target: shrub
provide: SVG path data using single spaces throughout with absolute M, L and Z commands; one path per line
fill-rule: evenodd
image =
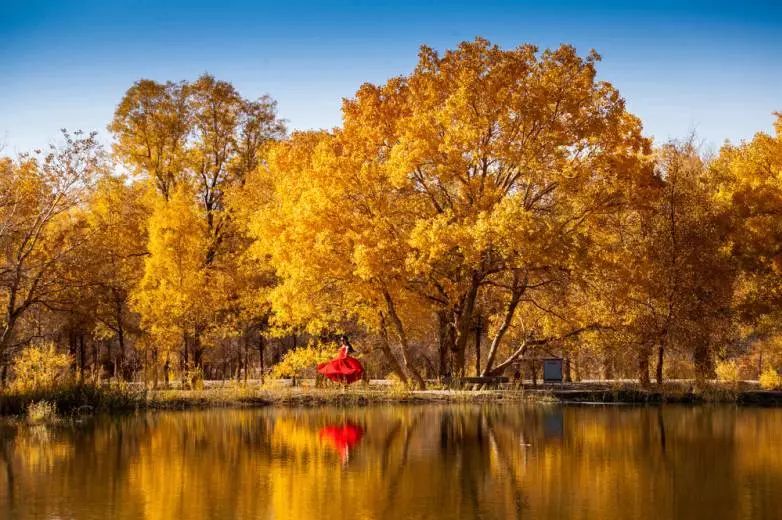
M 409 386 L 403 382 L 395 372 L 391 372 L 386 375 L 385 379 L 392 382 L 392 390 L 406 390 Z
M 46 343 L 25 348 L 14 360 L 12 366 L 13 375 L 10 386 L 11 390 L 18 393 L 46 390 L 50 390 L 65 383 L 68 375 L 68 370 L 72 361 L 70 355 L 58 353 L 53 343 Z
M 183 388 L 191 390 L 204 390 L 204 376 L 203 371 L 200 367 L 196 367 L 198 368 L 191 369 L 185 372 L 183 380 Z
M 333 344 L 322 344 L 312 343 L 312 344 L 289 351 L 283 356 L 279 363 L 274 366 L 270 374 L 272 378 L 299 377 L 314 376 L 317 364 L 330 360 L 336 356 L 336 350 Z
M 734 384 L 739 382 L 739 367 L 735 360 L 727 360 L 725 361 L 719 361 L 716 365 L 715 372 L 719 381 L 723 382 L 734 383 Z
M 30 403 L 27 407 L 26 413 L 28 422 L 35 423 L 49 422 L 54 421 L 57 417 L 56 406 L 51 402 L 43 400 L 41 401 Z
M 760 376 L 759 381 L 760 387 L 765 390 L 774 390 L 779 389 L 782 385 L 782 377 L 774 368 L 768 367 L 770 368 L 765 369 Z

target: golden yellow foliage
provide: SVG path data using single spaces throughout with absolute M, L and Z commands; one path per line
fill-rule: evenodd
M 193 202 L 194 195 L 187 185 L 178 185 L 168 199 L 154 195 L 153 209 L 148 224 L 149 241 L 147 247 L 150 255 L 146 258 L 144 275 L 134 296 L 134 307 L 142 315 L 142 324 L 159 342 L 162 347 L 172 349 L 179 344 L 183 336 L 206 328 L 215 307 L 214 299 L 218 297 L 220 286 L 218 274 L 209 272 L 204 264 L 203 254 L 208 240 L 206 225 Z
M 65 134 L 65 144 L 47 153 L 0 159 L 0 274 L 0 358 L 9 359 L 35 337 L 57 337 L 96 378 L 113 367 L 114 375 L 130 379 L 149 366 L 206 375 L 251 372 L 255 344 L 261 357 L 276 359 L 299 340 L 345 332 L 362 334 L 384 357 L 378 369 L 422 387 L 427 376 L 465 376 L 474 370 L 466 357 L 475 353 L 475 374 L 498 375 L 524 355 L 564 355 L 575 372 L 635 376 L 647 384 L 654 353 L 660 382 L 667 367 L 687 377 L 710 378 L 715 353 L 738 360 L 743 373 L 757 374 L 766 338 L 777 336 L 782 293 L 782 115 L 777 118 L 774 135 L 759 133 L 749 142 L 724 146 L 716 160 L 705 160 L 691 141 L 653 147 L 616 88 L 598 77 L 599 54 L 579 55 L 571 45 L 543 51 L 530 44 L 504 49 L 480 37 L 441 53 L 423 45 L 413 70 L 378 84 L 365 83 L 342 104 L 343 123 L 332 130 L 287 133 L 271 98 L 246 99 L 229 83 L 208 75 L 179 83 L 139 80 L 125 92 L 110 123 L 114 156 L 130 176 L 112 173 L 93 135 Z M 300 349 L 283 358 L 279 371 L 300 372 L 320 359 L 314 350 Z
M 735 360 L 724 360 L 716 363 L 715 370 L 718 381 L 730 383 L 737 383 L 740 379 L 740 372 L 738 364 Z
M 315 373 L 315 367 L 320 363 L 328 361 L 336 356 L 336 347 L 333 343 L 319 344 L 313 342 L 306 346 L 301 346 L 287 352 L 282 358 L 273 368 L 270 374 L 272 378 L 304 377 L 307 376 L 314 377 Z
M 776 369 L 769 367 L 762 372 L 759 379 L 759 383 L 761 388 L 765 390 L 779 390 L 782 386 L 782 377 Z
M 364 84 L 343 106 L 344 124 L 334 131 L 299 134 L 272 149 L 264 174 L 251 181 L 273 184 L 273 201 L 255 215 L 254 233 L 259 242 L 255 255 L 267 255 L 281 280 L 270 296 L 276 317 L 284 323 L 303 325 L 313 332 L 353 317 L 376 335 L 393 334 L 401 348 L 402 364 L 414 379 L 412 344 L 438 330 L 451 330 L 439 348 L 453 353 L 454 372 L 463 373 L 465 348 L 477 315 L 476 301 L 489 292 L 494 302 L 485 312 L 500 314 L 491 359 L 495 356 L 519 306 L 531 306 L 524 292 L 541 293 L 540 299 L 562 295 L 563 273 L 578 273 L 597 242 L 595 231 L 637 186 L 647 183 L 649 142 L 641 135 L 639 120 L 627 112 L 622 99 L 610 84 L 596 80 L 596 53 L 582 58 L 569 46 L 541 52 L 529 45 L 505 51 L 479 38 L 441 56 L 424 46 L 414 72 L 379 85 Z M 526 332 L 538 335 L 568 331 L 574 327 L 548 313 L 547 326 Z
M 742 287 L 741 302 L 745 317 L 756 317 L 763 314 L 779 312 L 782 307 L 782 221 L 779 209 L 782 205 L 782 114 L 777 114 L 774 136 L 759 132 L 751 141 L 735 145 L 725 145 L 712 167 L 719 182 L 719 190 L 715 197 L 725 207 L 731 226 L 727 248 L 730 253 L 741 262 L 743 269 L 741 280 Z
M 20 352 L 14 360 L 12 366 L 12 379 L 10 385 L 10 389 L 15 392 L 29 392 L 50 390 L 67 381 L 69 376 L 68 371 L 72 361 L 71 357 L 66 354 L 58 353 L 53 343 L 46 343 L 26 348 Z
M 115 136 L 114 153 L 138 176 L 145 179 L 157 195 L 150 195 L 149 243 L 143 278 L 134 294 L 135 308 L 142 316 L 142 325 L 169 351 L 180 345 L 183 363 L 201 366 L 204 347 L 242 335 L 266 320 L 268 308 L 259 294 L 269 282 L 268 276 L 254 271 L 261 263 L 251 260 L 244 253 L 249 244 L 242 204 L 253 202 L 241 198 L 240 187 L 260 163 L 262 152 L 268 143 L 284 136 L 285 127 L 276 116 L 276 103 L 266 96 L 255 100 L 243 99 L 230 83 L 204 75 L 193 82 L 169 83 L 140 80 L 128 90 L 117 108 L 110 128 Z
M 93 134 L 83 135 L 80 131 L 70 134 L 63 131 L 64 144 L 52 145 L 46 154 L 21 155 L 17 160 L 0 158 L 0 252 L 0 304 L 2 311 L 0 318 L 0 354 L 6 359 L 10 358 L 8 350 L 14 343 L 25 343 L 25 337 L 17 337 L 19 326 L 33 309 L 47 305 L 58 306 L 60 294 L 72 283 L 65 273 L 80 261 L 80 221 L 74 214 L 88 197 L 96 177 L 106 172 L 104 155 Z

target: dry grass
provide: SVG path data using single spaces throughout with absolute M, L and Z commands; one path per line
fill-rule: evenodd
M 0 393 L 0 415 L 16 415 L 34 418 L 47 416 L 47 406 L 65 416 L 73 414 L 141 409 L 178 409 L 223 407 L 300 406 L 308 407 L 329 405 L 342 406 L 358 406 L 387 403 L 471 403 L 532 401 L 542 403 L 573 402 L 653 403 L 668 402 L 699 403 L 708 402 L 733 402 L 782 406 L 782 392 L 762 391 L 756 385 L 711 383 L 698 388 L 693 385 L 672 384 L 644 389 L 635 384 L 580 384 L 551 386 L 534 389 L 471 390 L 433 389 L 414 391 L 398 385 L 355 385 L 345 388 L 329 385 L 322 388 L 311 386 L 284 386 L 275 381 L 265 385 L 231 382 L 218 386 L 208 386 L 202 389 L 165 389 L 151 390 L 125 385 L 101 386 L 73 386 L 31 393 Z
M 26 415 L 27 421 L 32 424 L 47 423 L 53 422 L 58 419 L 56 407 L 52 402 L 43 400 L 31 403 L 27 406 Z
M 517 399 L 523 397 L 517 392 L 493 391 L 472 391 L 438 390 L 412 391 L 393 386 L 385 388 L 349 387 L 345 389 L 335 388 L 292 387 L 284 388 L 255 387 L 241 388 L 215 388 L 198 391 L 162 390 L 148 392 L 146 404 L 151 408 L 178 408 L 228 406 L 308 406 L 333 405 L 350 406 L 380 403 L 470 402 L 480 402 Z

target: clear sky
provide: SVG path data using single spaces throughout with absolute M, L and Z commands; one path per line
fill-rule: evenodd
M 88 0 L 76 1 L 0 0 L 0 141 L 9 155 L 56 141 L 59 128 L 98 130 L 105 142 L 111 141 L 105 129 L 123 92 L 138 78 L 165 80 L 193 79 L 205 71 L 233 83 L 246 98 L 268 93 L 279 101 L 279 112 L 292 129 L 327 128 L 340 124 L 340 99 L 351 96 L 363 81 L 380 82 L 413 69 L 420 43 L 442 50 L 479 35 L 508 48 L 528 41 L 544 48 L 572 42 L 583 55 L 593 47 L 603 56 L 598 75 L 618 87 L 632 111 L 642 118 L 647 133 L 660 142 L 696 131 L 707 147 L 718 147 L 726 138 L 734 141 L 749 138 L 758 130 L 771 130 L 773 111 L 782 111 L 782 1 L 618 1 L 596 2 L 552 1 L 370 1 L 310 2 L 296 0 L 264 1 L 155 1 Z

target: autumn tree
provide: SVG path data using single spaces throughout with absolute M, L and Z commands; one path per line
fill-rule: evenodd
M 327 132 L 295 133 L 291 139 L 274 147 L 268 158 L 268 166 L 249 179 L 248 187 L 269 185 L 273 197 L 254 214 L 251 228 L 257 240 L 250 251 L 257 258 L 268 258 L 279 280 L 269 293 L 276 325 L 280 327 L 300 327 L 313 334 L 341 328 L 354 319 L 376 334 L 391 369 L 405 382 L 410 376 L 421 387 L 424 381 L 412 361 L 411 341 L 415 339 L 403 322 L 425 324 L 430 317 L 424 301 L 404 289 L 407 275 L 404 264 L 405 244 L 396 237 L 397 228 L 408 229 L 412 221 L 405 194 L 389 188 L 380 171 L 368 167 L 362 171 L 357 161 L 341 153 L 342 141 Z M 399 339 L 401 362 L 393 351 L 389 335 L 395 333 Z
M 782 302 L 782 115 L 777 112 L 773 135 L 759 131 L 751 141 L 725 145 L 709 167 L 716 187 L 713 198 L 723 213 L 723 223 L 727 228 L 725 250 L 737 263 L 737 276 L 733 298 L 733 303 L 739 323 L 737 338 L 725 344 L 723 350 L 725 357 L 742 356 L 745 366 L 753 356 L 758 359 L 752 368 L 746 367 L 745 376 L 758 375 L 764 371 L 764 363 L 773 360 L 775 338 L 780 334 L 779 321 Z
M 130 183 L 123 176 L 104 176 L 96 185 L 83 212 L 87 237 L 82 246 L 79 270 L 74 277 L 80 281 L 81 293 L 77 298 L 90 301 L 90 313 L 97 323 L 93 334 L 108 341 L 117 341 L 117 356 L 111 356 L 115 375 L 121 375 L 126 378 L 131 376 L 130 353 L 128 341 L 131 335 L 137 336 L 140 332 L 138 318 L 130 308 L 130 299 L 144 272 L 144 259 L 147 255 L 147 230 L 148 208 L 143 204 L 145 185 L 137 183 Z
M 18 326 L 32 309 L 44 307 L 59 297 L 69 286 L 70 280 L 54 274 L 64 263 L 75 262 L 74 254 L 79 245 L 78 235 L 74 233 L 73 209 L 85 202 L 94 178 L 105 169 L 102 151 L 93 134 L 85 135 L 79 132 L 72 134 L 64 132 L 64 144 L 52 147 L 46 154 L 22 155 L 18 160 L 0 159 L 0 248 L 3 252 L 0 262 L 0 302 L 4 308 L 0 326 L 0 357 L 5 365 L 15 347 L 24 344 L 27 339 L 20 334 Z
M 275 102 L 268 97 L 252 100 L 242 98 L 231 84 L 205 75 L 194 82 L 164 83 L 143 79 L 132 86 L 118 106 L 110 129 L 115 135 L 115 153 L 135 173 L 147 179 L 157 194 L 151 198 L 150 242 L 157 241 L 159 248 L 150 247 L 150 256 L 146 263 L 144 279 L 136 296 L 144 319 L 154 330 L 169 330 L 173 322 L 186 329 L 180 331 L 183 359 L 200 366 L 203 340 L 213 331 L 219 316 L 235 311 L 235 302 L 241 300 L 239 292 L 252 289 L 240 283 L 232 286 L 226 283 L 237 269 L 236 262 L 247 243 L 229 211 L 226 193 L 243 184 L 247 175 L 258 166 L 264 145 L 284 135 L 284 126 L 275 113 Z M 178 312 L 169 315 L 169 305 L 179 305 Z
M 741 271 L 737 291 L 737 304 L 745 321 L 757 323 L 758 319 L 767 316 L 778 316 L 782 305 L 782 114 L 778 114 L 774 125 L 775 135 L 759 132 L 751 141 L 735 145 L 725 145 L 711 166 L 718 188 L 715 199 L 724 209 L 729 230 L 727 246 L 731 255 L 740 263 Z
M 623 100 L 610 84 L 596 80 L 596 53 L 581 59 L 570 46 L 540 53 L 530 45 L 506 52 L 480 39 L 441 56 L 424 47 L 417 71 L 409 78 L 409 115 L 400 117 L 388 164 L 394 179 L 405 178 L 425 207 L 410 238 L 413 254 L 409 261 L 427 297 L 438 304 L 439 316 L 447 322 L 455 373 L 464 373 L 464 357 L 478 295 L 488 287 L 504 290 L 483 374 L 493 374 L 496 353 L 521 306 L 535 306 L 535 292 L 541 296 L 577 275 L 597 242 L 603 217 L 620 207 L 634 187 L 647 181 L 644 159 L 649 143 L 640 134 L 640 122 L 626 111 Z M 564 321 L 562 330 L 530 329 L 526 341 L 539 342 L 548 337 L 573 333 L 589 324 Z M 500 367 L 524 352 L 516 347 Z
M 649 369 L 651 358 L 655 358 L 655 375 L 657 384 L 663 383 L 665 355 L 679 354 L 691 360 L 696 369 L 696 375 L 702 379 L 710 372 L 716 347 L 730 335 L 735 270 L 731 257 L 724 252 L 725 227 L 722 210 L 713 202 L 714 180 L 692 140 L 680 143 L 668 143 L 656 150 L 655 164 L 657 183 L 646 191 L 646 197 L 638 206 L 623 214 L 616 226 L 616 241 L 613 250 L 615 263 L 601 268 L 612 286 L 614 308 L 619 311 L 615 323 L 617 335 L 625 335 L 622 343 L 636 354 L 638 379 L 647 386 L 650 381 Z
M 623 100 L 610 84 L 596 80 L 596 53 L 581 59 L 570 46 L 540 53 L 531 45 L 505 51 L 479 38 L 441 56 L 424 46 L 413 74 L 392 79 L 383 85 L 365 84 L 343 107 L 344 123 L 332 133 L 307 134 L 282 145 L 279 162 L 271 161 L 267 174 L 279 184 L 273 206 L 284 243 L 271 253 L 281 281 L 278 292 L 295 301 L 306 300 L 307 316 L 328 316 L 331 306 L 349 304 L 352 312 L 368 308 L 375 332 L 391 332 L 401 346 L 403 363 L 415 379 L 408 328 L 427 319 L 436 321 L 422 332 L 430 338 L 436 335 L 453 360 L 453 373 L 462 375 L 480 294 L 490 290 L 494 297 L 493 336 L 483 374 L 495 373 L 521 354 L 518 348 L 511 349 L 506 360 L 494 365 L 505 334 L 522 306 L 535 306 L 530 294 L 563 285 L 578 272 L 597 240 L 590 232 L 601 224 L 603 216 L 621 207 L 627 195 L 651 174 L 645 159 L 650 143 L 640 135 L 640 122 L 626 111 Z M 574 333 L 591 325 L 566 319 L 551 330 L 528 330 L 527 342 L 537 342 Z M 354 295 L 347 300 L 328 297 L 334 289 Z

